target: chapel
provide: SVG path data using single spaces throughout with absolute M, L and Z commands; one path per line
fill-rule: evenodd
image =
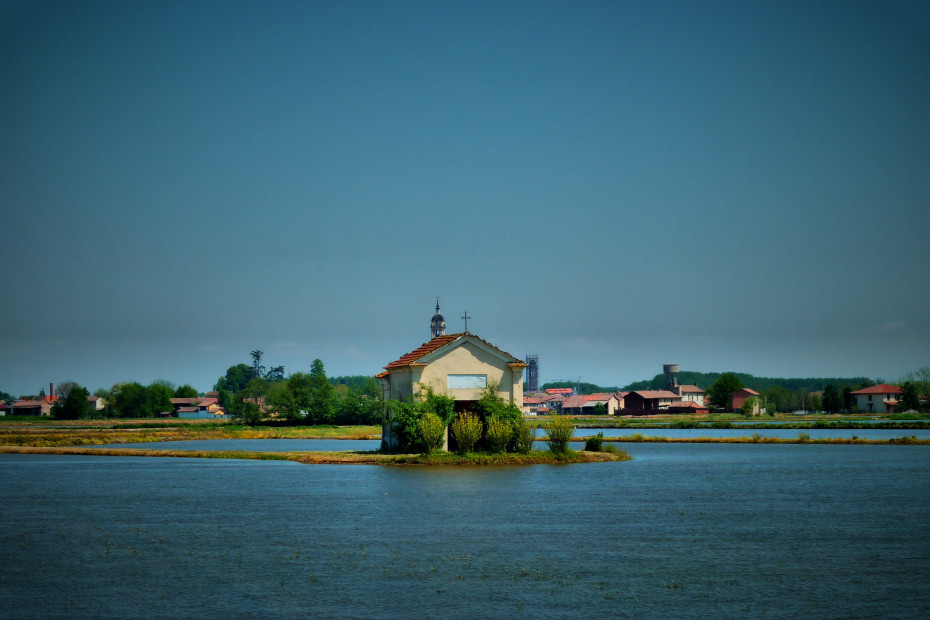
M 454 399 L 456 412 L 468 410 L 473 402 L 479 399 L 488 386 L 494 386 L 504 401 L 523 409 L 523 373 L 526 363 L 474 334 L 467 331 L 450 334 L 445 333 L 446 324 L 437 300 L 436 311 L 430 322 L 430 340 L 388 364 L 376 377 L 380 381 L 383 399 L 403 400 L 421 395 L 430 387 L 434 392 Z

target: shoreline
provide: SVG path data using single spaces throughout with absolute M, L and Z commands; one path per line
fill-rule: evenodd
M 162 450 L 150 449 L 76 447 L 44 447 L 0 445 L 0 454 L 25 454 L 173 458 L 213 458 L 247 460 L 280 460 L 311 464 L 393 465 L 400 466 L 415 465 L 452 466 L 564 464 L 603 462 L 619 462 L 631 459 L 627 455 L 602 452 L 571 451 L 564 455 L 556 455 L 548 451 L 535 451 L 527 455 L 510 453 L 494 454 L 470 454 L 462 456 L 455 453 L 413 454 L 391 454 L 376 452 L 289 452 Z

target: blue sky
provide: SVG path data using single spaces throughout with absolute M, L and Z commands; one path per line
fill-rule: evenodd
M 306 371 L 314 357 L 324 360 L 328 374 L 370 374 L 425 341 L 437 294 L 450 331 L 461 331 L 466 309 L 471 331 L 517 356 L 539 353 L 541 380 L 574 379 L 616 386 L 660 373 L 662 363 L 678 362 L 684 370 L 746 372 L 762 376 L 865 376 L 892 380 L 929 363 L 930 243 L 930 6 L 922 2 L 178 2 L 0 2 L 0 239 L 0 391 L 32 394 L 53 381 L 75 380 L 92 390 L 122 381 L 162 379 L 206 390 L 230 367 L 261 348 L 266 364 Z

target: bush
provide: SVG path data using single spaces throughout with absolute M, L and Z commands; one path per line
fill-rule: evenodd
M 492 417 L 487 419 L 485 436 L 488 444 L 489 451 L 493 453 L 504 452 L 513 434 L 513 428 L 509 422 Z
M 526 420 L 522 417 L 518 420 L 512 422 L 513 428 L 512 442 L 514 451 L 521 454 L 527 454 L 532 451 L 536 437 L 534 428 L 528 424 Z
M 445 437 L 445 425 L 441 419 L 434 413 L 425 413 L 418 423 L 418 430 L 423 446 L 423 451 L 428 454 L 442 448 Z
M 810 434 L 806 432 L 799 432 L 798 435 L 798 440 L 801 442 L 809 442 L 810 440 Z
M 457 444 L 457 451 L 462 454 L 472 451 L 475 445 L 480 439 L 483 433 L 483 425 L 480 419 L 476 416 L 468 412 L 464 412 L 456 417 L 451 424 L 450 428 Z
M 555 454 L 565 454 L 568 450 L 568 444 L 572 437 L 574 429 L 574 425 L 571 419 L 566 416 L 555 416 L 545 424 L 545 429 L 547 436 L 547 443 L 551 452 Z
M 604 452 L 620 456 L 625 460 L 629 460 L 633 459 L 629 455 L 626 450 L 621 449 L 616 446 L 612 444 L 608 444 L 602 448 Z
M 603 447 L 603 442 L 604 436 L 602 432 L 599 432 L 596 436 L 587 438 L 585 445 L 585 451 L 597 452 L 601 452 Z
M 758 397 L 752 396 L 745 400 L 741 408 L 742 414 L 748 417 L 753 416 L 760 407 L 761 401 Z
M 412 403 L 400 401 L 390 401 L 387 405 L 390 415 L 390 422 L 391 428 L 396 437 L 398 444 L 396 449 L 404 453 L 424 452 L 428 451 L 419 430 L 419 423 L 422 418 L 422 413 Z

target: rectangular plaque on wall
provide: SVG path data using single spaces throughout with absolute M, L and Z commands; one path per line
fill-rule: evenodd
M 487 374 L 449 374 L 447 377 L 447 385 L 449 389 L 485 389 L 487 386 Z

